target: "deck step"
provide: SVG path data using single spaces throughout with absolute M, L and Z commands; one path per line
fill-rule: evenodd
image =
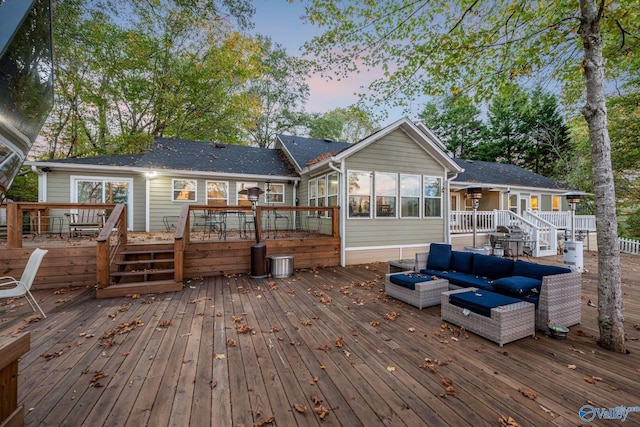
M 139 259 L 133 260 L 115 261 L 116 266 L 117 265 L 124 265 L 122 266 L 129 265 L 143 264 L 160 263 L 172 263 L 174 262 L 174 258 L 155 258 L 153 259 Z
M 159 268 L 155 269 L 131 270 L 111 272 L 110 275 L 113 277 L 123 277 L 142 276 L 146 276 L 144 277 L 160 274 L 171 274 L 176 271 L 172 268 L 164 268 L 162 269 Z
M 157 250 L 152 249 L 148 250 L 138 250 L 130 251 L 126 250 L 121 253 L 126 256 L 131 255 L 146 255 L 167 254 L 173 254 L 175 250 L 171 249 L 161 249 Z
M 183 287 L 183 284 L 172 280 L 158 280 L 156 281 L 134 282 L 111 285 L 105 288 L 100 288 L 96 289 L 96 298 L 104 298 L 121 297 L 136 294 L 150 294 L 182 291 Z

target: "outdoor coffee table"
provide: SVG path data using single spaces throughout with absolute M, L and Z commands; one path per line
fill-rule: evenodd
M 408 271 L 409 272 L 393 273 L 385 275 L 385 294 L 412 305 L 420 309 L 440 304 L 441 298 L 441 293 L 448 290 L 449 284 L 448 280 L 420 273 Z
M 497 343 L 501 346 L 507 343 L 529 336 L 535 336 L 535 308 L 534 304 L 501 294 L 472 288 L 464 288 L 456 290 L 443 292 L 441 296 L 441 319 L 457 325 Z

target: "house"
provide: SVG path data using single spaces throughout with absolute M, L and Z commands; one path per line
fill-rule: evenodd
M 240 193 L 243 189 L 257 186 L 265 190 L 258 203 L 275 207 L 298 206 L 339 206 L 339 234 L 341 238 L 341 261 L 343 265 L 410 257 L 416 252 L 425 250 L 430 242 L 449 242 L 454 237 L 468 239 L 469 229 L 457 228 L 456 214 L 466 215 L 466 188 L 480 183 L 484 188 L 480 209 L 494 215 L 494 210 L 512 211 L 516 217 L 536 209 L 548 211 L 567 209 L 560 196 L 570 188 L 514 166 L 482 162 L 471 163 L 451 158 L 438 138 L 425 127 L 403 118 L 354 144 L 278 134 L 274 149 L 160 138 L 143 154 L 29 162 L 39 175 L 39 202 L 90 202 L 125 203 L 128 207 L 128 228 L 134 231 L 164 231 L 167 216 L 177 216 L 185 204 L 209 205 L 213 207 L 234 206 L 248 204 L 247 196 Z M 330 226 L 328 213 L 311 213 L 304 218 L 291 218 L 286 227 L 317 227 L 318 231 Z M 481 231 L 487 234 L 497 225 L 494 220 L 490 228 Z

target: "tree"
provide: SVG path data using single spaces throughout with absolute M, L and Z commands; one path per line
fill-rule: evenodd
M 261 104 L 261 112 L 254 126 L 248 130 L 255 145 L 265 148 L 269 147 L 274 140 L 277 133 L 292 132 L 296 126 L 300 125 L 302 112 L 309 95 L 309 87 L 306 81 L 307 70 L 304 62 L 292 56 L 288 56 L 286 50 L 281 45 L 273 43 L 268 37 L 259 37 L 261 64 L 261 74 L 249 82 L 249 93 L 258 98 Z
M 525 168 L 524 154 L 529 144 L 529 136 L 530 130 L 526 118 L 528 103 L 528 94 L 515 85 L 510 85 L 491 100 L 488 113 L 489 121 L 487 128 L 487 138 L 477 147 L 476 154 L 477 159 L 517 165 Z
M 227 5 L 249 5 L 248 0 L 228 0 L 213 2 L 187 2 L 180 0 L 101 2 L 87 2 L 80 0 L 61 0 L 55 4 L 56 74 L 56 107 L 52 113 L 47 132 L 50 142 L 49 157 L 142 152 L 158 137 L 186 138 L 236 143 L 244 142 L 246 129 L 254 123 L 260 107 L 256 98 L 245 91 L 245 82 L 259 73 L 258 47 L 253 39 L 243 36 L 221 18 Z
M 426 126 L 436 134 L 455 158 L 470 159 L 475 159 L 475 147 L 481 141 L 486 130 L 484 124 L 480 118 L 480 110 L 469 96 L 460 94 L 442 97 L 438 103 L 428 102 L 420 116 Z
M 328 138 L 333 140 L 353 143 L 357 142 L 373 133 L 377 130 L 377 126 L 374 121 L 364 109 L 356 106 L 351 106 L 346 108 L 337 108 L 323 114 L 316 113 L 308 115 L 305 125 L 308 128 L 310 137 L 321 139 Z
M 525 149 L 524 164 L 529 170 L 551 178 L 562 179 L 566 173 L 566 164 L 571 151 L 568 128 L 558 110 L 557 98 L 553 95 L 544 92 L 538 85 L 531 94 L 527 110 L 526 120 L 528 124 L 530 143 Z
M 327 29 L 306 45 L 308 53 L 316 56 L 319 69 L 342 77 L 360 68 L 380 67 L 384 76 L 370 86 L 370 91 L 378 100 L 421 95 L 471 93 L 478 99 L 486 98 L 511 82 L 540 77 L 562 81 L 569 95 L 576 95 L 577 82 L 583 79 L 584 105 L 581 111 L 588 125 L 596 207 L 599 273 L 598 286 L 598 303 L 600 343 L 604 348 L 621 352 L 625 351 L 615 193 L 611 161 L 611 145 L 608 132 L 605 87 L 605 56 L 611 77 L 621 76 L 639 69 L 637 53 L 640 41 L 637 36 L 640 10 L 637 0 L 610 2 L 603 0 L 560 1 L 549 5 L 542 2 L 503 2 L 475 0 L 392 0 L 372 2 L 365 0 L 343 3 L 332 0 L 312 0 L 306 11 L 310 21 Z

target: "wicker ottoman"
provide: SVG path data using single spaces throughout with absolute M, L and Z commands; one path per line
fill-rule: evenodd
M 423 308 L 440 304 L 441 300 L 441 293 L 448 290 L 449 282 L 445 279 L 439 279 L 418 273 L 410 272 L 387 274 L 385 277 L 385 294 L 421 309 Z M 392 282 L 392 276 L 396 276 L 396 278 L 408 279 L 410 280 L 403 280 L 404 284 L 397 284 Z
M 441 317 L 443 321 L 447 321 L 495 342 L 502 346 L 507 343 L 529 336 L 535 336 L 535 308 L 534 304 L 486 291 L 478 290 L 470 287 L 441 293 Z M 459 306 L 451 303 L 450 296 L 463 293 L 458 298 L 465 297 L 465 302 L 469 303 L 472 309 Z M 496 303 L 504 302 L 506 304 L 492 307 Z M 485 310 L 487 315 L 477 313 Z

